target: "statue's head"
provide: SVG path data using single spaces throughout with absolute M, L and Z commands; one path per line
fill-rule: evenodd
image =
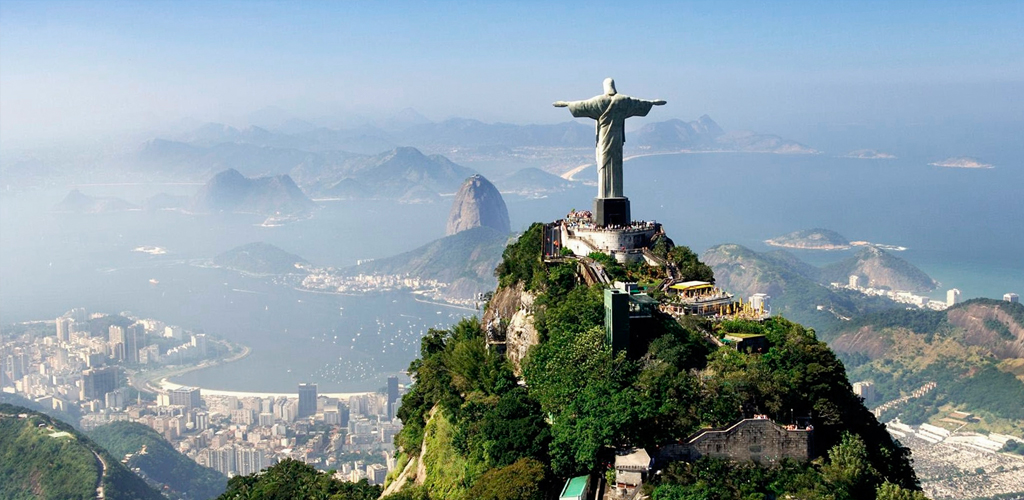
M 603 83 L 604 91 L 605 95 L 615 95 L 617 92 L 615 87 L 615 83 L 613 79 L 609 77 L 605 79 Z

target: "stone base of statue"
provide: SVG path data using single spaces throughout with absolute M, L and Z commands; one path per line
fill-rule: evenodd
M 616 226 L 625 227 L 631 224 L 630 204 L 628 198 L 624 197 L 617 197 L 613 198 L 594 198 L 593 223 L 598 227 Z

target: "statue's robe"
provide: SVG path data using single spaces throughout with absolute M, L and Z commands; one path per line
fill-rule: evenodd
M 625 140 L 624 122 L 626 118 L 637 116 L 646 116 L 654 104 L 653 101 L 639 99 L 620 94 L 600 95 L 587 100 L 568 102 L 568 108 L 574 117 L 584 117 L 596 120 L 596 159 L 598 171 L 598 198 L 623 197 L 622 179 L 623 147 Z

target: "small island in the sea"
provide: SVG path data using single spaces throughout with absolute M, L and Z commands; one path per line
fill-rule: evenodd
M 796 249 L 821 250 L 845 250 L 851 247 L 850 243 L 846 238 L 834 231 L 826 229 L 817 228 L 813 229 L 800 230 L 770 239 L 764 241 L 771 246 Z
M 985 169 L 989 169 L 994 168 L 994 165 L 981 162 L 981 161 L 975 158 L 967 157 L 951 157 L 941 161 L 931 163 L 928 165 L 950 168 Z
M 896 159 L 897 157 L 892 154 L 871 149 L 861 149 L 852 151 L 843 156 L 844 158 L 865 159 Z
M 143 253 L 154 256 L 159 255 L 163 255 L 167 253 L 167 251 L 165 248 L 156 246 L 138 246 L 131 251 Z

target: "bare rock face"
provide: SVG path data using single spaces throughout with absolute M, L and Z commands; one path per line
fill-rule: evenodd
M 459 232 L 481 226 L 489 227 L 507 235 L 511 231 L 507 207 L 500 193 L 493 184 L 481 175 L 477 174 L 470 177 L 464 182 L 456 195 L 448 218 L 446 234 L 453 235 Z
M 506 348 L 506 356 L 512 364 L 514 373 L 521 376 L 521 364 L 531 346 L 540 343 L 540 337 L 534 325 L 534 302 L 537 296 L 526 290 L 521 282 L 514 286 L 498 288 L 483 315 L 481 322 L 489 331 L 489 339 L 492 335 L 498 341 L 504 340 Z

